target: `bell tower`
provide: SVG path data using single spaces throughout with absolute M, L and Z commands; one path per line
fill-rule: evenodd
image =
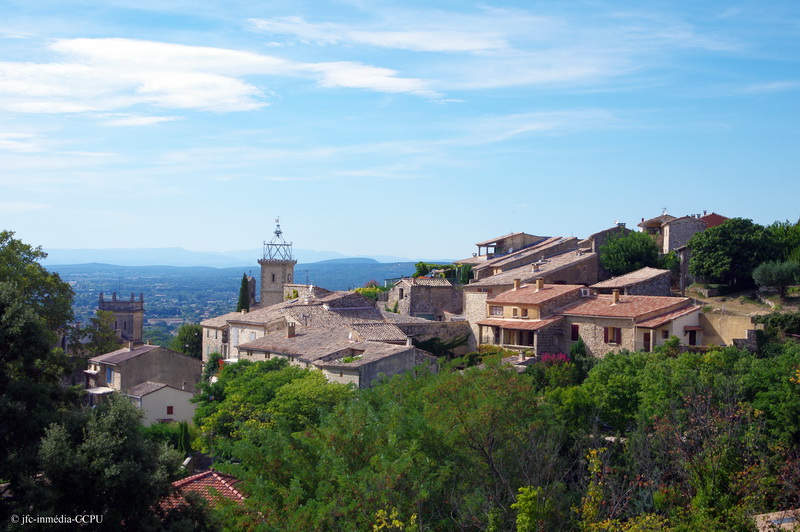
M 261 277 L 260 298 L 262 307 L 282 302 L 284 298 L 284 285 L 293 283 L 294 265 L 298 262 L 292 258 L 292 243 L 287 243 L 282 236 L 279 219 L 275 219 L 276 227 L 272 240 L 264 243 L 262 258 L 258 261 L 261 267 Z

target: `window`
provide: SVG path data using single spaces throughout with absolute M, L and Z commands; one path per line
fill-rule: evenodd
M 611 344 L 621 344 L 622 335 L 621 332 L 621 328 L 617 327 L 604 327 L 604 342 Z
M 666 339 L 665 340 L 669 338 L 669 331 L 666 329 L 665 329 L 660 332 L 662 333 L 661 335 L 662 339 Z
M 106 371 L 106 382 L 109 387 L 113 382 L 114 376 L 114 372 L 113 368 L 107 366 Z
M 174 413 L 174 407 L 172 406 L 167 406 L 167 415 L 173 415 Z
M 515 307 L 513 307 L 512 310 L 512 317 L 518 317 L 519 311 L 519 309 Z
M 210 329 L 206 329 L 207 337 L 208 339 L 210 336 Z
M 523 308 L 521 313 L 521 317 L 524 318 L 528 318 L 528 310 L 527 308 Z
M 216 330 L 215 329 L 215 334 L 214 338 L 217 339 L 218 339 L 218 332 L 220 331 Z
M 251 332 L 250 331 L 249 336 L 250 341 L 254 341 L 256 338 L 256 334 L 255 332 Z
M 580 336 L 579 335 L 579 326 L 578 324 L 574 324 L 572 325 L 571 326 L 571 341 L 575 342 L 579 340 Z
M 271 281 L 274 282 L 275 282 L 276 278 L 275 279 L 275 274 L 273 274 L 275 273 L 271 274 Z
M 292 274 L 288 274 L 287 277 L 287 282 L 290 283 L 291 283 L 292 280 L 291 275 Z
M 503 307 L 499 306 L 490 306 L 490 315 L 493 316 L 498 316 L 502 317 L 503 315 Z
M 401 288 L 399 290 L 399 299 L 403 299 L 404 297 L 404 290 L 405 289 Z

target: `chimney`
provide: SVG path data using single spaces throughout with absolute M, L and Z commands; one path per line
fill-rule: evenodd
M 408 347 L 412 347 L 413 345 L 413 341 L 411 336 L 407 336 L 405 345 Z
M 243 315 L 247 313 L 247 310 L 245 309 L 241 309 L 240 313 Z
M 612 292 L 612 305 L 615 305 L 619 303 L 619 296 L 620 294 L 618 289 L 614 289 Z
M 133 351 L 133 343 L 134 342 L 130 341 L 128 342 L 127 343 L 127 347 L 129 351 Z
M 706 216 L 707 215 L 707 211 L 705 210 L 703 210 L 703 216 Z
M 536 278 L 536 291 L 539 291 L 543 289 L 544 287 L 544 282 L 543 278 L 539 277 L 540 278 Z
M 518 290 L 520 288 L 521 280 L 519 279 L 514 279 L 513 283 L 514 290 Z
M 287 322 L 286 333 L 286 338 L 292 338 L 296 336 L 295 330 L 296 324 L 293 322 Z
M 533 266 L 533 272 L 538 272 L 540 269 L 540 265 L 538 263 L 534 263 Z
M 526 358 L 524 352 L 520 351 L 519 356 L 519 360 L 521 361 L 525 361 Z
M 186 386 L 186 381 L 182 381 L 181 390 L 185 390 Z

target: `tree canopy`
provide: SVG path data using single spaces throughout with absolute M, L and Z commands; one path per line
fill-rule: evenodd
M 608 272 L 615 276 L 626 274 L 645 267 L 659 267 L 659 250 L 655 241 L 648 234 L 632 231 L 625 234 L 612 235 L 600 248 L 600 263 Z
M 753 270 L 761 263 L 781 258 L 781 248 L 770 231 L 748 219 L 732 218 L 719 225 L 695 234 L 688 242 L 691 253 L 689 270 L 692 275 L 699 276 L 709 282 L 724 283 L 741 287 L 753 286 Z
M 168 347 L 173 350 L 198 359 L 202 359 L 202 326 L 199 324 L 193 324 L 185 323 L 180 326 L 175 337 L 173 338 Z

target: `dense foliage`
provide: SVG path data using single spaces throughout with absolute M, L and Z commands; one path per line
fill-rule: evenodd
M 322 380 L 318 394 L 303 393 L 299 402 L 286 400 L 280 391 L 296 382 L 312 382 L 303 370 L 272 361 L 225 369 L 198 409 L 198 422 L 215 437 L 204 440 L 209 450 L 230 463 L 225 468 L 241 477 L 250 496 L 243 510 L 225 516 L 229 527 L 271 530 L 387 529 L 426 530 L 686 530 L 751 530 L 753 514 L 799 505 L 798 491 L 791 488 L 800 480 L 800 344 L 774 337 L 768 348 L 757 354 L 730 348 L 680 354 L 672 341 L 653 353 L 618 353 L 589 363 L 579 345 L 572 354 L 544 355 L 521 375 L 487 355 L 484 365 L 464 368 L 465 358 L 444 365 L 439 373 L 396 376 L 370 389 L 331 396 Z
M 760 264 L 768 261 L 780 259 L 784 251 L 773 230 L 768 229 L 747 219 L 739 218 L 732 218 L 717 226 L 695 234 L 688 243 L 692 253 L 689 268 L 690 273 L 713 283 L 723 283 L 740 287 L 748 287 L 753 285 L 753 270 Z
M 176 335 L 167 346 L 173 350 L 198 359 L 202 359 L 202 326 L 198 324 L 182 324 L 178 330 Z
M 608 272 L 615 276 L 622 275 L 646 267 L 660 267 L 658 244 L 646 233 L 632 231 L 624 234 L 618 234 L 610 236 L 606 243 L 600 247 L 600 263 Z

